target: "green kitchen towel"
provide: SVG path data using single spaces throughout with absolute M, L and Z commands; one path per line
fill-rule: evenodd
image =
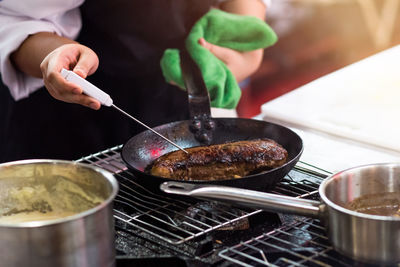
M 256 17 L 250 16 L 243 16 L 225 12 L 218 9 L 212 9 L 199 20 L 192 28 L 185 42 L 186 47 L 189 53 L 201 70 L 203 77 L 211 99 L 211 106 L 222 108 L 235 108 L 240 99 L 241 93 L 239 86 L 234 76 L 224 63 L 216 57 L 208 50 L 199 44 L 198 40 L 203 37 L 207 41 L 212 44 L 233 49 L 239 51 L 249 51 L 267 47 L 272 45 L 277 41 L 277 37 L 273 30 L 262 20 Z M 185 88 L 180 67 L 180 58 L 178 49 L 167 49 L 164 54 L 161 60 L 161 66 L 163 74 L 167 82 L 173 82 L 182 88 Z

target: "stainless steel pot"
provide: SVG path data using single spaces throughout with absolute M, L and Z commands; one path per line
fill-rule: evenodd
M 170 193 L 215 200 L 223 200 L 234 204 L 260 208 L 274 212 L 288 213 L 313 217 L 321 219 L 326 224 L 329 236 L 335 249 L 344 254 L 358 260 L 371 263 L 400 263 L 400 217 L 372 215 L 351 210 L 347 208 L 350 203 L 361 197 L 367 199 L 371 196 L 400 195 L 400 164 L 376 164 L 352 168 L 335 174 L 323 181 L 319 188 L 319 192 L 322 202 L 300 199 L 255 191 L 219 186 L 205 186 L 175 182 L 166 182 L 161 185 L 161 190 Z
M 13 266 L 115 266 L 114 226 L 112 202 L 118 191 L 118 184 L 112 174 L 104 170 L 84 164 L 80 164 L 67 161 L 43 160 L 26 160 L 0 164 L 0 265 L 8 267 Z M 30 218 L 35 214 L 35 219 Z

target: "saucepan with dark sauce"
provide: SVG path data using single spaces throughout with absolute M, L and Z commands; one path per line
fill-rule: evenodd
M 318 189 L 322 202 L 278 195 L 229 187 L 187 184 L 176 182 L 166 182 L 160 186 L 164 192 L 207 199 L 218 200 L 240 205 L 261 208 L 272 212 L 289 213 L 317 218 L 321 219 L 327 227 L 329 237 L 335 249 L 344 254 L 358 260 L 370 263 L 400 263 L 400 163 L 394 164 L 386 163 L 361 166 L 342 171 L 331 176 L 324 180 Z

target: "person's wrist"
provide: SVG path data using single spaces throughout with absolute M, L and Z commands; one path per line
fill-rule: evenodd
M 266 12 L 266 7 L 265 3 L 261 0 L 227 0 L 229 1 L 225 1 L 218 4 L 218 8 L 224 11 L 235 14 L 240 15 L 250 16 L 254 16 L 264 21 Z
M 10 60 L 15 68 L 19 71 L 26 74 L 34 77 L 41 78 L 42 74 L 40 67 L 41 62 L 53 51 L 59 47 L 65 44 L 77 43 L 76 41 L 63 37 L 51 32 L 38 32 L 27 37 L 22 43 L 10 56 Z

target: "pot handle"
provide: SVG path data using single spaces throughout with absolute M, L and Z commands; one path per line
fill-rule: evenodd
M 183 183 L 170 181 L 171 182 L 164 182 L 160 187 L 161 190 L 167 193 L 189 196 L 209 200 L 217 200 L 253 208 L 260 208 L 272 212 L 285 213 L 317 218 L 323 218 L 322 214 L 325 206 L 318 201 L 297 198 L 267 193 L 237 188 L 222 186 L 207 185 Z

